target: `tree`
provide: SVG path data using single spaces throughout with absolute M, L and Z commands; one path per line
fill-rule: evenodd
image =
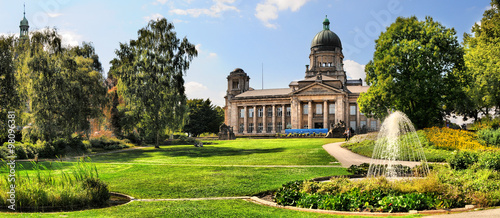
M 361 94 L 358 100 L 361 112 L 380 119 L 386 116 L 389 111 L 399 110 L 407 114 L 418 128 L 427 127 L 442 121 L 444 116 L 454 110 L 454 106 L 458 105 L 459 96 L 463 95 L 460 88 L 465 81 L 462 75 L 463 69 L 463 50 L 458 43 L 455 30 L 446 28 L 428 16 L 424 21 L 418 21 L 416 17 L 405 18 L 399 17 L 379 37 L 376 41 L 376 50 L 372 59 L 365 67 L 367 84 L 371 86 L 368 92 Z
M 90 44 L 84 44 L 84 49 L 88 49 L 86 54 L 77 53 L 83 48 L 66 48 L 61 46 L 61 39 L 55 30 L 45 30 L 32 33 L 30 42 L 21 44 L 27 48 L 19 51 L 26 54 L 19 56 L 20 67 L 18 75 L 21 81 L 20 85 L 26 94 L 26 101 L 30 101 L 30 120 L 33 124 L 32 132 L 33 138 L 38 138 L 43 140 L 50 141 L 58 137 L 68 137 L 75 132 L 84 132 L 89 133 L 90 127 L 90 119 L 102 115 L 101 110 L 105 99 L 106 91 L 102 74 L 94 69 L 98 58 Z M 86 57 L 87 55 L 95 58 Z
M 476 23 L 472 28 L 472 34 L 464 34 L 465 60 L 465 64 L 467 68 L 467 74 L 472 80 L 465 88 L 469 101 L 472 102 L 471 106 L 462 114 L 477 119 L 479 114 L 488 115 L 490 110 L 494 109 L 498 115 L 500 112 L 500 25 L 500 1 L 494 0 L 491 3 L 491 8 L 485 11 L 481 20 L 480 24 Z
M 184 127 L 184 131 L 196 137 L 202 133 L 218 133 L 219 127 L 224 121 L 224 113 L 221 107 L 212 105 L 210 99 L 205 100 L 201 99 L 193 99 L 187 101 L 188 114 L 188 118 L 185 126 Z
M 3 139 L 6 139 L 8 134 L 7 121 L 7 117 L 8 111 L 14 111 L 18 110 L 20 103 L 17 88 L 17 82 L 15 76 L 15 70 L 13 53 L 14 37 L 11 36 L 9 37 L 0 36 L 0 132 L 0 141 L 3 145 Z
M 142 129 L 148 134 L 152 134 L 155 138 L 155 147 L 159 148 L 159 136 L 168 129 L 177 129 L 181 127 L 186 113 L 185 109 L 186 101 L 183 76 L 189 67 L 191 61 L 197 54 L 196 47 L 185 38 L 178 39 L 172 23 L 163 18 L 155 21 L 150 21 L 147 26 L 139 30 L 137 40 L 131 40 L 129 44 L 120 44 L 120 49 L 115 52 L 118 57 L 111 61 L 113 74 L 119 78 L 118 85 L 118 90 L 126 102 L 127 108 L 138 117 L 140 121 L 136 127 Z

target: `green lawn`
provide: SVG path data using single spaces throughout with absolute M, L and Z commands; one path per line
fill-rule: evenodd
M 138 217 L 142 218 L 155 217 L 167 217 L 171 218 L 178 217 L 205 217 L 209 218 L 218 217 L 235 217 L 242 218 L 246 217 L 250 218 L 261 217 L 309 217 L 313 218 L 320 217 L 333 217 L 338 218 L 342 217 L 355 218 L 361 216 L 342 216 L 296 211 L 279 208 L 264 206 L 241 200 L 210 200 L 208 201 L 184 201 L 164 202 L 133 202 L 126 205 L 101 209 L 97 209 L 82 211 L 54 213 L 50 213 L 42 214 L 38 213 L 20 214 L 11 214 L 3 213 L 1 217 L 104 217 L 133 218 Z M 405 217 L 417 217 L 415 216 L 402 216 Z
M 148 147 L 144 149 L 133 150 L 121 153 L 114 153 L 97 156 L 92 158 L 94 162 L 116 162 L 139 163 L 147 163 L 205 165 L 326 165 L 337 160 L 324 151 L 321 145 L 341 141 L 341 139 L 309 138 L 288 139 L 284 138 L 272 139 L 252 139 L 244 138 L 230 141 L 209 141 L 214 144 L 206 144 L 201 148 L 194 147 L 193 145 L 183 145 L 163 146 L 159 149 Z
M 202 148 L 184 145 L 172 146 L 164 146 L 160 149 L 148 148 L 92 157 L 92 160 L 99 170 L 100 178 L 108 184 L 111 191 L 127 194 L 137 198 L 159 199 L 168 198 L 182 198 L 246 196 L 278 188 L 287 181 L 310 179 L 317 177 L 348 174 L 344 168 L 336 167 L 316 167 L 311 165 L 332 166 L 335 159 L 329 155 L 321 146 L 325 144 L 339 141 L 339 139 L 324 139 L 320 138 L 308 139 L 240 139 L 232 141 L 217 141 Z M 42 214 L 48 216 L 91 217 L 155 217 L 159 216 L 170 217 L 218 217 L 222 216 L 243 217 L 318 217 L 320 214 L 291 211 L 258 205 L 241 200 L 219 200 L 214 201 L 148 202 L 135 202 L 117 207 L 74 212 Z M 71 162 L 45 163 L 46 167 L 51 164 L 53 169 L 68 170 L 75 163 Z M 23 162 L 24 168 L 30 169 L 31 163 Z M 22 170 L 21 176 L 33 172 L 29 170 Z M 267 165 L 282 165 L 290 167 L 272 167 Z M 22 214 L 30 216 L 40 216 L 41 214 Z M 56 170 L 54 174 L 60 173 Z

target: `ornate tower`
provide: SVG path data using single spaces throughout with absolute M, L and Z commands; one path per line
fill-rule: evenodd
M 249 83 L 250 77 L 240 68 L 235 68 L 237 69 L 233 70 L 227 78 L 228 82 L 228 86 L 226 98 L 227 101 L 231 100 L 231 98 L 248 90 L 249 90 Z
M 329 26 L 330 24 L 328 18 L 325 18 L 323 22 L 323 30 L 316 34 L 312 41 L 311 46 L 311 52 L 309 56 L 310 60 L 310 65 L 307 65 L 305 78 L 315 77 L 320 75 L 329 76 L 342 81 L 345 82 L 346 78 L 345 72 L 343 68 L 343 58 L 342 47 L 340 39 L 335 33 L 331 31 Z
M 29 31 L 29 25 L 28 21 L 25 16 L 25 5 L 24 8 L 24 14 L 23 18 L 20 23 L 20 37 L 21 39 L 25 39 L 29 38 L 29 34 L 28 29 Z

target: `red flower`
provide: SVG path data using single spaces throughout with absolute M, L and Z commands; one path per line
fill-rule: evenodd
M 392 206 L 392 203 L 390 203 L 389 206 Z

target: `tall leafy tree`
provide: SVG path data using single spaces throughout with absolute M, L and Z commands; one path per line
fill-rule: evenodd
M 32 33 L 28 49 L 23 50 L 29 54 L 24 56 L 25 60 L 20 59 L 19 61 L 27 64 L 28 71 L 18 74 L 21 78 L 26 77 L 20 85 L 26 90 L 27 99 L 30 103 L 31 122 L 33 123 L 32 134 L 37 138 L 50 141 L 58 137 L 68 137 L 74 132 L 89 132 L 90 127 L 89 120 L 102 115 L 101 110 L 105 99 L 106 91 L 102 74 L 95 69 L 96 60 L 86 55 L 75 52 L 81 48 L 66 48 L 61 46 L 61 38 L 55 30 L 45 30 Z M 96 56 L 91 47 L 88 53 Z
M 498 115 L 500 112 L 500 25 L 500 0 L 493 0 L 491 3 L 491 8 L 485 11 L 480 23 L 476 23 L 472 28 L 472 34 L 464 34 L 464 38 L 465 54 L 464 58 L 467 69 L 467 74 L 472 80 L 465 88 L 468 98 L 472 103 L 470 107 L 462 114 L 477 119 L 480 113 L 487 115 L 491 110 L 495 110 Z
M 376 42 L 376 50 L 372 59 L 365 67 L 367 84 L 371 86 L 368 92 L 361 94 L 358 100 L 361 111 L 369 116 L 384 118 L 391 110 L 399 110 L 407 114 L 418 128 L 426 127 L 441 122 L 446 113 L 453 111 L 461 93 L 461 84 L 466 81 L 461 75 L 463 71 L 463 50 L 457 40 L 455 29 L 448 29 L 428 16 L 424 21 L 420 21 L 415 17 L 406 18 L 400 17 L 379 36 Z
M 111 61 L 113 73 L 119 78 L 118 87 L 119 93 L 123 96 L 129 110 L 135 114 L 141 121 L 136 126 L 155 137 L 155 147 L 159 149 L 159 138 L 168 129 L 178 129 L 182 126 L 186 111 L 185 107 L 186 101 L 183 76 L 189 67 L 191 61 L 197 54 L 196 47 L 185 38 L 178 39 L 172 23 L 163 18 L 155 21 L 150 21 L 147 26 L 139 30 L 137 40 L 131 40 L 129 44 L 120 44 L 120 49 L 116 51 L 117 58 Z
M 202 99 L 192 99 L 187 101 L 188 112 L 188 116 L 186 124 L 184 127 L 184 131 L 196 137 L 197 136 L 203 133 L 218 133 L 219 127 L 224 121 L 224 114 L 222 109 L 218 106 L 213 105 L 209 99 L 204 100 Z
M 0 36 L 0 132 L 0 143 L 7 138 L 8 133 L 7 129 L 7 117 L 8 111 L 15 111 L 19 109 L 20 102 L 17 87 L 17 81 L 15 75 L 14 54 L 13 56 L 14 44 L 14 37 L 11 36 L 9 37 Z

